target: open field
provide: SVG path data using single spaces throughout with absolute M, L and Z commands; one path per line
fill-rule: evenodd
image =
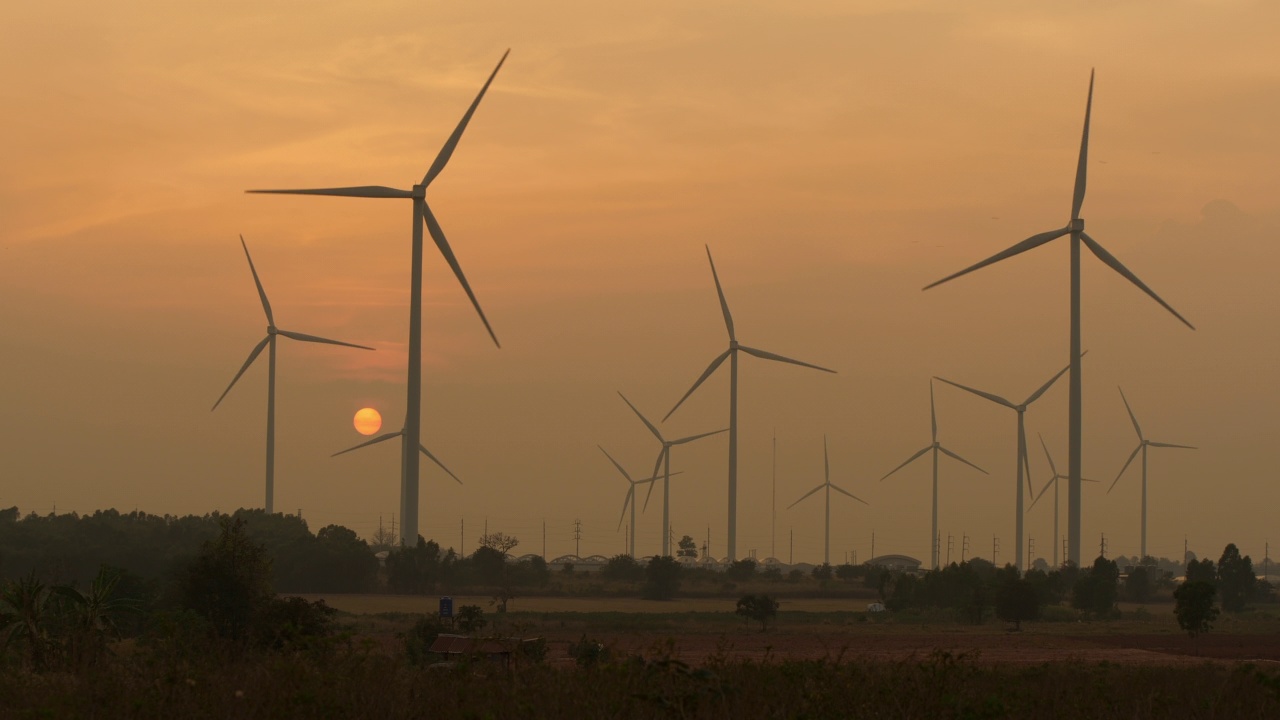
M 957 623 L 944 618 L 858 612 L 864 602 L 823 598 L 783 601 L 777 620 L 766 633 L 733 614 L 734 600 L 706 598 L 648 601 L 630 598 L 519 597 L 505 615 L 490 612 L 489 597 L 454 597 L 455 608 L 470 603 L 484 608 L 492 624 L 487 632 L 546 637 L 553 665 L 571 663 L 568 646 L 585 636 L 606 644 L 618 653 L 649 656 L 658 648 L 694 665 L 724 659 L 753 661 L 782 660 L 906 661 L 940 651 L 967 657 L 979 663 L 1030 665 L 1072 661 L 1164 666 L 1237 661 L 1280 667 L 1280 618 L 1265 611 L 1221 618 L 1214 631 L 1193 641 L 1179 630 L 1169 605 L 1151 605 L 1139 613 L 1136 606 L 1124 606 L 1126 619 L 1088 622 L 1070 621 L 1025 623 L 1021 632 L 1010 632 L 1008 624 L 993 620 L 980 625 Z M 356 616 L 352 621 L 359 630 L 390 646 L 410 620 L 383 613 L 435 614 L 438 598 L 382 595 L 334 595 L 323 598 L 333 607 Z

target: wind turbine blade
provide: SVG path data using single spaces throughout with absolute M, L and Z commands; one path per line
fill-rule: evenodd
M 664 423 L 700 385 L 715 371 L 732 352 L 732 348 L 725 351 L 715 358 L 693 385 L 666 415 L 663 419 Z
M 1016 406 L 1009 401 L 999 396 L 982 391 L 939 377 L 935 376 L 936 379 L 954 386 L 989 400 L 997 404 L 1016 410 Z
M 1089 482 L 1098 483 L 1101 482 L 1095 479 L 1086 478 L 1082 477 L 1081 480 L 1083 482 Z
M 306 334 L 283 330 L 277 330 L 277 333 L 284 336 L 298 341 L 336 345 L 369 350 L 375 350 L 375 348 L 360 345 L 341 341 L 334 340 Z
M 1031 476 L 1031 472 L 1029 462 L 1029 453 L 1025 452 L 1025 444 L 1024 446 L 1023 459 L 1022 457 L 1025 472 L 1024 476 L 1026 480 L 1028 491 L 1034 491 Z
M 1037 433 L 1047 458 L 1053 476 L 1058 477 L 1058 472 L 1047 447 L 1042 435 L 1042 434 Z
M 641 420 L 644 424 L 660 442 L 666 442 L 659 431 L 619 390 L 618 394 Z
M 365 447 L 386 441 L 403 435 L 403 430 L 399 431 L 386 433 L 377 437 L 363 442 L 354 446 L 330 455 L 334 457 Z
M 211 413 L 219 405 L 239 379 L 255 360 L 270 341 L 272 336 L 268 335 L 254 347 L 247 359 L 222 394 L 211 408 Z
M 1065 227 L 1034 235 L 990 257 L 953 274 L 925 286 L 922 290 L 926 290 L 1000 261 L 1035 248 L 1071 232 L 1069 228 Z
M 824 479 L 827 484 L 830 484 L 829 475 L 829 462 L 827 444 L 827 437 L 824 433 Z
M 620 518 L 618 525 L 618 529 L 620 530 L 625 519 L 628 504 L 634 501 L 635 487 L 633 483 L 628 489 L 627 493 L 624 497 Z
M 382 186 L 357 186 L 355 187 L 323 188 L 317 189 L 255 189 L 244 191 L 249 194 L 275 194 L 308 195 L 371 198 L 412 199 L 413 192 Z
M 869 506 L 870 504 L 836 485 L 831 484 L 831 488 L 857 501 Z
M 923 455 L 933 448 L 933 445 L 929 445 L 915 453 L 905 461 L 883 476 L 880 480 L 883 481 L 895 473 Z
M 1094 71 L 1091 72 L 1086 110 L 1073 195 L 1072 216 L 1073 221 L 1079 218 L 1085 195 L 1086 185 L 1088 147 L 1092 97 L 1094 82 Z
M 1196 329 L 1193 325 L 1154 292 L 1097 242 L 1085 233 L 1081 232 L 1080 237 L 1087 247 L 1104 263 L 1144 292 L 1191 329 Z
M 944 447 L 939 444 L 938 449 L 942 452 L 950 457 L 963 463 L 985 474 L 990 474 L 982 468 Z
M 937 424 L 933 382 L 931 377 L 930 382 L 930 400 L 931 418 L 932 440 L 935 444 L 937 441 L 937 433 L 938 429 Z
M 724 318 L 730 341 L 732 341 L 736 339 L 732 317 L 718 277 L 710 251 L 709 246 L 705 246 L 712 272 Z
M 1153 447 L 1171 448 L 1188 449 L 1199 449 L 1194 446 L 1189 446 L 1177 444 L 1164 443 L 1151 441 L 1147 444 Z
M 664 444 L 657 457 L 652 475 L 655 478 L 659 477 L 659 472 L 661 468 L 663 460 L 669 450 L 668 446 Z M 644 505 L 642 509 L 647 511 L 647 506 L 652 495 L 656 482 L 652 482 L 649 486 Z
M 739 349 L 758 358 L 793 364 L 835 374 L 836 371 L 809 363 L 789 358 L 773 353 L 742 345 L 739 345 Z
M 1030 505 L 1026 508 L 1025 513 L 1029 513 L 1050 486 L 1058 479 L 1056 475 L 1048 481 L 1046 483 L 1035 497 Z
M 269 325 L 274 325 L 273 314 L 266 294 L 258 275 L 245 241 L 243 235 L 239 235 L 245 253 L 248 260 L 258 293 Z
M 827 483 L 824 483 L 819 485 L 802 496 L 786 508 L 789 510 L 797 504 L 818 491 L 825 487 Z
M 1122 389 L 1118 387 L 1124 404 L 1140 441 L 1145 440 L 1136 417 L 1127 401 Z
M 424 202 L 423 207 L 424 221 L 441 254 L 452 269 L 489 333 L 496 346 L 501 347 L 493 330 L 463 272 L 461 267 L 448 242 L 438 222 L 428 206 Z
M 669 443 L 672 445 L 679 445 L 684 444 L 703 438 L 723 433 L 728 432 L 728 428 L 724 428 L 719 430 L 703 433 L 674 440 Z
M 504 54 L 465 113 L 461 120 L 440 151 L 424 177 L 421 184 L 425 186 L 429 185 L 444 168 L 451 157 L 460 139 L 487 90 L 509 54 L 509 48 Z
M 419 448 L 421 452 L 443 470 L 447 474 L 455 480 L 459 485 L 463 485 L 462 481 L 425 447 L 425 445 L 420 444 Z
M 630 482 L 634 482 L 631 477 L 623 467 L 601 446 L 596 446 L 599 448 L 618 470 L 623 476 L 624 478 Z
M 1109 494 L 1125 471 L 1136 457 L 1142 449 L 1143 445 L 1141 442 L 1131 454 L 1110 487 L 1109 487 L 1107 492 Z
M 1035 392 L 1025 401 L 1024 405 L 1029 405 L 1040 397 L 1064 374 L 1070 370 L 1071 365 L 1069 364 L 1051 378 Z M 1087 351 L 1080 356 L 1087 354 Z

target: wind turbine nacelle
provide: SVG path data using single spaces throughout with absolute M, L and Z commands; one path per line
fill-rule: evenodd
M 1084 220 L 1081 218 L 1076 218 L 1071 220 L 1068 226 L 1070 232 L 1075 233 L 1083 232 L 1084 228 Z

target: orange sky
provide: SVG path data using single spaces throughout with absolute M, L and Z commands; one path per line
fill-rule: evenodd
M 936 374 L 1008 396 L 1025 396 L 1067 362 L 1066 246 L 1060 242 L 925 294 L 920 286 L 1066 219 L 1089 69 L 1098 68 L 1086 217 L 1090 233 L 1199 327 L 1191 332 L 1091 257 L 1084 266 L 1085 474 L 1110 482 L 1136 441 L 1115 388 L 1121 383 L 1150 438 L 1202 448 L 1151 454 L 1149 543 L 1155 555 L 1178 556 L 1183 543 L 1215 558 L 1227 541 L 1261 559 L 1277 507 L 1277 294 L 1280 162 L 1280 9 L 1270 2 L 856 3 L 399 3 L 12 3 L 0 12 L 0 384 L 0 503 L 43 512 L 111 507 L 183 514 L 261 505 L 266 363 L 251 370 L 215 414 L 208 411 L 265 325 L 236 236 L 245 234 L 281 327 L 379 347 L 375 354 L 282 342 L 278 370 L 277 509 L 301 509 L 314 528 L 336 521 L 367 535 L 398 508 L 398 453 L 388 445 L 330 460 L 328 454 L 358 441 L 350 415 L 363 404 L 380 408 L 390 429 L 402 418 L 410 208 L 404 203 L 243 195 L 245 188 L 414 183 L 422 174 L 504 48 L 513 50 L 430 200 L 504 346 L 496 351 L 440 257 L 427 248 L 423 436 L 466 485 L 423 465 L 422 532 L 454 545 L 465 516 L 470 550 L 485 519 L 539 553 L 545 517 L 550 556 L 572 551 L 572 520 L 584 522 L 583 554 L 623 551 L 617 520 L 625 488 L 595 444 L 645 475 L 657 448 L 614 391 L 660 418 L 724 345 L 725 335 L 702 245 L 710 244 L 743 342 L 840 370 L 836 376 L 743 359 L 739 550 L 770 553 L 770 432 L 778 432 L 778 557 L 794 527 L 796 560 L 821 558 L 822 501 L 781 510 L 821 480 L 823 432 L 832 442 L 832 479 L 872 505 L 833 504 L 832 559 L 892 551 L 928 558 L 928 465 L 879 483 L 877 478 L 928 442 L 928 376 Z M 993 533 L 1013 559 L 1013 414 L 943 387 L 937 390 L 942 441 L 992 472 L 990 479 L 944 463 L 940 526 L 988 557 Z M 726 442 L 721 437 L 676 451 L 672 528 L 724 550 Z M 1085 487 L 1084 547 L 1091 556 L 1104 532 L 1112 555 L 1138 551 L 1139 476 L 1131 470 L 1111 494 Z M 1036 483 L 1048 470 L 1033 435 L 1042 432 L 1065 467 L 1065 383 L 1028 413 Z M 728 377 L 715 377 L 665 427 L 678 436 L 724 425 Z M 1050 554 L 1049 508 L 1040 505 L 1027 517 L 1037 556 Z M 640 525 L 640 552 L 657 549 L 661 507 L 651 504 Z

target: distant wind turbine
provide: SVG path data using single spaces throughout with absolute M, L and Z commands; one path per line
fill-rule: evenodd
M 1138 422 L 1121 389 L 1120 393 L 1139 440 L 1139 444 L 1131 454 L 1108 490 L 1108 495 L 1140 451 L 1142 455 L 1141 528 L 1141 558 L 1147 558 L 1147 451 L 1149 447 L 1189 449 L 1197 449 L 1192 446 L 1174 444 L 1151 441 L 1145 438 L 1141 430 Z
M 375 348 L 279 329 L 275 325 L 272 310 L 263 286 L 260 280 L 244 239 L 240 236 L 241 243 L 247 258 L 268 324 L 266 336 L 252 349 L 247 359 L 210 410 L 215 410 L 239 379 L 258 357 L 264 348 L 268 348 L 268 378 L 266 444 L 265 510 L 269 514 L 274 513 L 274 458 L 276 339 L 278 335 L 304 342 L 330 344 L 369 350 Z
M 1024 468 L 1026 472 L 1027 485 L 1031 483 L 1025 433 L 1025 412 L 1028 406 L 1040 397 L 1064 374 L 1071 368 L 1069 366 L 1062 369 L 1019 405 L 1002 397 L 941 378 L 937 379 L 998 404 L 1014 410 L 1017 414 L 1016 531 L 1016 543 L 1015 564 L 1020 572 L 1025 569 L 1024 562 Z
M 737 453 L 738 360 L 739 351 L 759 358 L 793 364 L 832 373 L 836 371 L 743 345 L 737 341 L 732 318 L 708 246 L 707 253 L 729 337 L 729 348 L 714 359 L 703 373 L 663 419 L 664 423 L 683 403 L 726 359 L 730 359 L 730 407 L 729 427 L 727 557 L 730 562 L 736 561 Z
M 931 444 L 918 451 L 901 464 L 882 477 L 881 481 L 886 479 L 915 460 L 932 450 L 932 529 L 930 538 L 931 554 L 931 567 L 935 569 L 939 568 L 938 525 L 938 454 L 943 453 L 985 474 L 987 471 L 942 446 L 938 440 L 938 429 L 934 399 L 933 384 L 930 380 L 930 398 L 932 437 Z
M 599 448 L 628 482 L 629 486 L 622 509 L 622 514 L 619 521 L 619 529 L 626 516 L 628 505 L 631 511 L 631 529 L 629 541 L 629 554 L 634 560 L 637 556 L 635 548 L 636 526 L 636 514 L 635 489 L 637 485 L 648 483 L 651 487 L 660 477 L 655 474 L 654 476 L 638 480 L 633 479 L 630 475 L 603 447 L 598 445 Z M 669 480 L 669 475 L 677 475 L 682 473 L 678 472 L 670 474 L 663 479 Z
M 619 395 L 662 445 L 654 466 L 653 477 L 663 477 L 663 485 L 662 556 L 670 556 L 669 484 L 670 470 L 670 455 L 672 446 L 683 444 L 728 431 L 723 429 L 672 440 L 666 440 L 657 428 L 619 391 Z M 646 508 L 653 489 L 653 484 L 650 484 L 645 503 Z M 658 475 L 661 467 L 662 475 Z
M 827 438 L 824 434 L 824 482 L 811 490 L 790 505 L 787 509 L 791 509 L 797 504 L 815 493 L 819 490 L 826 489 L 825 498 L 825 525 L 824 548 L 824 564 L 830 565 L 830 502 L 832 489 L 868 506 L 868 503 L 830 482 L 829 461 L 827 447 Z
M 1068 478 L 1058 472 L 1042 435 L 1038 434 L 1048 462 L 1052 475 L 1027 508 L 1027 514 L 1031 511 L 1048 488 L 1052 485 L 1054 490 L 1054 523 L 1053 527 L 1054 547 L 1053 557 L 1054 567 L 1060 567 L 1059 552 L 1061 541 L 1059 533 L 1059 503 L 1058 480 Z M 1087 478 L 1080 478 L 1084 482 L 1096 482 L 1098 481 Z
M 1078 158 L 1070 222 L 1064 227 L 1037 234 L 967 268 L 926 286 L 925 290 L 1005 259 L 1040 246 L 1065 235 L 1070 235 L 1070 318 L 1069 441 L 1069 478 L 1068 559 L 1079 567 L 1081 558 L 1082 401 L 1081 348 L 1081 320 L 1080 249 L 1082 243 L 1101 261 L 1143 291 L 1190 328 L 1195 328 L 1096 241 L 1084 232 L 1084 222 L 1080 214 L 1085 195 L 1088 145 L 1094 77 L 1091 73 L 1082 139 Z
M 474 113 L 508 54 L 509 49 L 501 59 L 419 183 L 409 190 L 380 186 L 367 186 L 309 189 L 249 190 L 248 193 L 290 194 L 389 199 L 408 199 L 412 201 L 412 252 L 406 417 L 402 432 L 401 539 L 407 546 L 416 544 L 418 532 L 419 477 L 419 456 L 421 429 L 421 339 L 423 234 L 421 227 L 425 224 L 440 253 L 452 269 L 496 345 L 498 341 L 439 224 L 426 202 L 425 195 L 428 186 L 445 168 Z

